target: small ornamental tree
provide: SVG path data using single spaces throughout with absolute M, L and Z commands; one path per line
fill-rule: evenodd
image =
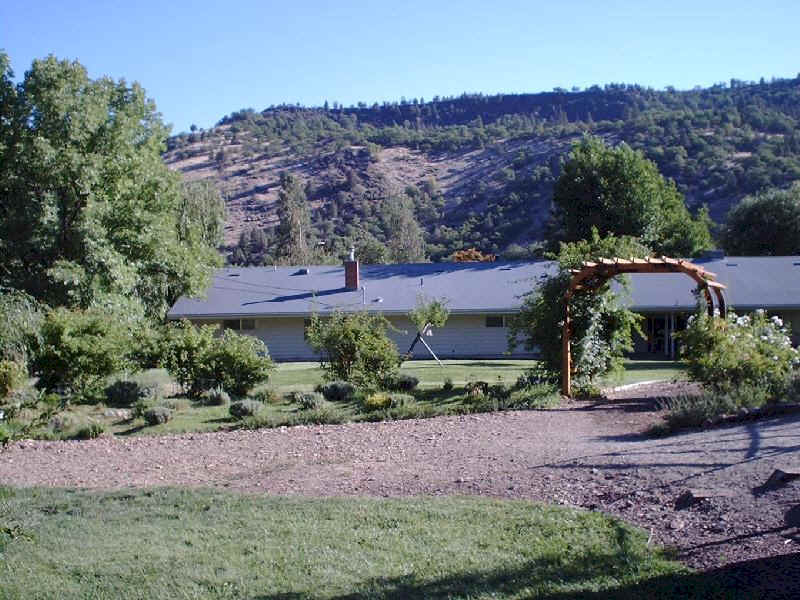
M 725 319 L 715 316 L 709 316 L 706 310 L 699 310 L 690 319 L 686 330 L 675 335 L 682 344 L 682 354 L 687 363 L 689 376 L 718 392 L 725 393 L 734 392 L 746 387 L 756 387 L 766 391 L 768 397 L 778 400 L 785 389 L 790 379 L 800 366 L 800 353 L 791 345 L 789 329 L 778 316 L 768 317 L 762 309 L 748 315 L 738 316 L 730 311 Z
M 46 314 L 41 326 L 41 335 L 32 365 L 34 373 L 39 377 L 37 385 L 48 391 L 64 388 L 80 396 L 93 396 L 100 393 L 105 378 L 131 366 L 128 356 L 131 337 L 130 329 L 118 316 L 99 309 L 75 310 L 56 308 Z
M 633 238 L 609 235 L 602 238 L 593 229 L 590 240 L 561 244 L 559 253 L 553 256 L 558 266 L 525 297 L 520 311 L 509 320 L 509 343 L 511 348 L 521 343 L 529 350 L 539 352 L 544 368 L 552 374 L 559 373 L 562 367 L 562 328 L 565 311 L 565 296 L 571 277 L 570 269 L 578 269 L 583 261 L 606 257 L 641 257 L 650 255 L 650 251 Z M 573 375 L 577 386 L 590 385 L 603 375 L 621 370 L 624 352 L 632 350 L 634 332 L 639 330 L 640 317 L 623 306 L 612 289 L 610 281 L 598 287 L 595 292 L 575 295 L 570 302 L 570 314 L 573 327 Z M 625 286 L 625 278 L 618 278 Z
M 448 304 L 446 299 L 439 299 L 427 300 L 424 295 L 418 294 L 415 308 L 408 313 L 409 318 L 416 327 L 418 332 L 423 331 L 428 325 L 439 328 L 444 326 L 449 316 L 449 311 L 446 306 Z
M 336 312 L 328 317 L 313 316 L 307 332 L 308 341 L 312 348 L 321 355 L 321 364 L 327 381 L 341 380 L 350 382 L 363 389 L 378 389 L 383 381 L 391 380 L 396 373 L 399 363 L 398 350 L 387 334 L 390 324 L 382 315 L 361 312 L 349 314 Z

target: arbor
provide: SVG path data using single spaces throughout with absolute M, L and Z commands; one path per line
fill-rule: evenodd
M 556 206 L 556 218 L 563 241 L 572 242 L 590 237 L 592 228 L 596 228 L 601 235 L 635 236 L 657 253 L 679 256 L 692 256 L 711 247 L 711 238 L 708 228 L 709 220 L 706 212 L 702 211 L 694 218 L 689 214 L 683 199 L 674 182 L 661 176 L 655 164 L 645 158 L 641 152 L 635 151 L 624 143 L 614 148 L 607 146 L 602 139 L 588 136 L 574 145 L 562 172 L 555 185 L 553 200 Z
M 52 305 L 85 308 L 91 306 L 116 307 L 129 314 L 160 318 L 179 295 L 199 292 L 206 284 L 210 269 L 218 263 L 218 254 L 193 219 L 181 219 L 191 202 L 181 198 L 180 177 L 165 166 L 161 157 L 168 131 L 154 105 L 139 85 L 104 78 L 92 80 L 78 62 L 59 61 L 53 57 L 35 61 L 21 82 L 14 86 L 7 56 L 0 54 L 0 283 L 20 289 Z
M 522 343 L 529 350 L 539 350 L 545 370 L 557 374 L 562 366 L 562 327 L 565 311 L 565 297 L 572 275 L 571 270 L 579 268 L 583 261 L 615 256 L 640 257 L 651 255 L 650 250 L 632 237 L 609 235 L 601 238 L 596 229 L 592 229 L 589 240 L 561 244 L 558 254 L 551 257 L 557 261 L 558 270 L 539 282 L 525 298 L 519 313 L 511 318 L 509 324 L 509 344 L 513 346 Z M 623 306 L 607 281 L 592 293 L 578 294 L 570 300 L 570 315 L 572 326 L 574 379 L 578 386 L 591 385 L 599 376 L 621 369 L 623 352 L 632 350 L 633 333 L 638 330 L 640 317 Z
M 800 184 L 796 183 L 788 190 L 772 189 L 756 195 L 746 197 L 730 210 L 728 215 L 722 241 L 726 253 L 732 255 L 791 255 L 800 254 Z

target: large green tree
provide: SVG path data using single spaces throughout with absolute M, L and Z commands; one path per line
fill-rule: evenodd
M 574 146 L 555 185 L 553 199 L 556 209 L 556 218 L 563 241 L 570 242 L 589 238 L 593 227 L 602 235 L 611 234 L 637 237 L 657 253 L 678 256 L 693 256 L 712 246 L 705 209 L 693 218 L 685 206 L 684 200 L 673 181 L 665 179 L 659 172 L 655 164 L 623 143 L 616 147 L 607 146 L 602 139 L 586 136 Z
M 311 225 L 311 218 L 305 191 L 299 179 L 290 173 L 281 173 L 281 185 L 278 196 L 277 209 L 279 221 L 275 231 L 276 237 L 276 257 L 282 262 L 295 265 L 309 264 L 315 253 L 315 242 Z
M 771 255 L 775 256 L 800 254 L 800 183 L 797 183 L 787 190 L 774 189 L 752 196 L 746 197 L 729 212 L 723 236 L 723 243 L 726 253 L 733 255 Z
M 195 233 L 195 214 L 186 208 L 186 197 L 181 195 L 180 176 L 167 169 L 161 157 L 168 131 L 154 105 L 139 85 L 105 78 L 90 79 L 83 65 L 50 57 L 35 61 L 16 86 L 7 56 L 0 54 L 0 283 L 24 290 L 51 305 L 78 307 L 100 306 L 121 310 L 135 316 L 161 317 L 180 294 L 199 292 L 205 286 L 210 269 L 220 258 L 206 233 Z
M 386 199 L 383 206 L 385 227 L 388 248 L 391 261 L 397 263 L 413 263 L 426 261 L 425 244 L 422 230 L 415 216 L 411 200 L 406 195 L 393 195 Z

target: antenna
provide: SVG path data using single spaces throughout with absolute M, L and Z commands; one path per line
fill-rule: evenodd
M 350 261 L 354 261 L 355 259 L 355 247 L 353 246 L 351 246 L 350 250 L 349 259 Z

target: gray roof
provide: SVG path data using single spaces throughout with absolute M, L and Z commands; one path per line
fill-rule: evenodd
M 446 297 L 451 313 L 509 313 L 518 309 L 525 295 L 555 266 L 549 261 L 532 262 L 442 263 L 380 265 L 361 265 L 360 283 L 363 288 L 356 291 L 344 289 L 344 266 L 311 266 L 306 269 L 295 267 L 269 267 L 225 268 L 216 271 L 204 298 L 180 298 L 168 313 L 169 318 L 200 317 L 300 316 L 337 310 L 366 310 L 391 314 L 405 314 L 415 306 L 420 295 L 428 299 Z M 729 305 L 741 308 L 800 308 L 800 257 L 725 257 L 692 261 L 717 274 L 719 281 L 727 285 L 726 296 Z M 682 274 L 661 274 L 657 275 L 632 275 L 632 307 L 637 310 L 691 310 L 695 305 L 693 280 Z

